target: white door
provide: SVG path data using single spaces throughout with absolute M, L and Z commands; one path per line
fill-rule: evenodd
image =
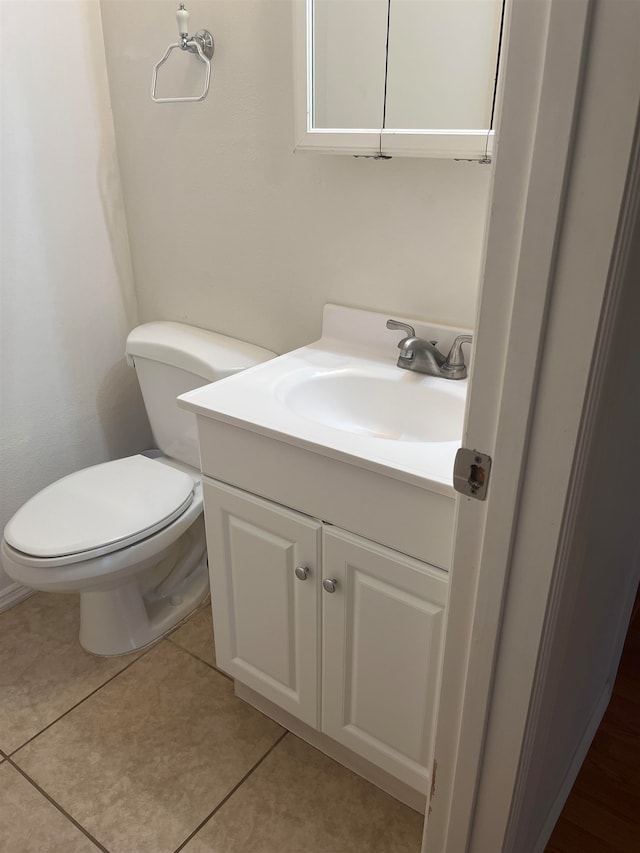
M 545 699 L 544 669 L 554 656 L 554 617 L 560 600 L 572 594 L 558 579 L 572 507 L 572 491 L 590 469 L 580 454 L 597 397 L 592 392 L 607 339 L 608 294 L 616 276 L 616 236 L 632 149 L 640 83 L 640 56 L 637 46 L 639 4 L 512 0 L 509 9 L 502 103 L 471 384 L 464 444 L 494 457 L 487 502 L 459 499 L 435 750 L 438 773 L 423 850 L 450 853 L 539 850 L 543 846 L 517 847 L 517 828 L 537 714 Z M 572 769 L 562 755 L 546 754 L 544 761 L 564 764 L 569 786 Z M 547 827 L 536 826 L 541 846 Z
M 322 731 L 342 744 L 416 789 L 426 793 L 430 785 L 437 689 L 447 584 L 445 572 L 336 528 L 325 528 L 323 539 L 323 577 L 335 583 L 335 592 L 322 592 L 323 677 Z
M 232 676 L 314 728 L 318 727 L 319 686 L 318 594 L 321 524 L 315 520 L 204 477 L 204 498 L 206 506 L 206 527 L 217 664 Z

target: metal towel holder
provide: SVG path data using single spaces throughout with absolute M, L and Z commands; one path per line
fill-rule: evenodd
M 211 33 L 207 30 L 200 30 L 191 38 L 188 34 L 188 24 L 189 14 L 182 2 L 176 13 L 176 17 L 180 41 L 169 45 L 165 53 L 153 69 L 151 88 L 151 99 L 157 103 L 167 103 L 194 102 L 204 100 L 208 93 L 210 81 L 211 61 L 214 51 L 214 42 Z M 172 51 L 177 48 L 196 54 L 197 58 L 205 64 L 206 72 L 203 92 L 199 96 L 156 98 L 156 90 L 158 70 L 167 60 Z

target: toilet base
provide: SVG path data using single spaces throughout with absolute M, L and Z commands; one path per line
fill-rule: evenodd
M 80 643 L 85 650 L 98 656 L 118 656 L 143 648 L 163 636 L 185 618 L 203 602 L 209 593 L 209 578 L 205 551 L 195 569 L 165 596 L 161 597 L 141 594 L 137 578 L 114 589 L 82 592 L 80 596 Z

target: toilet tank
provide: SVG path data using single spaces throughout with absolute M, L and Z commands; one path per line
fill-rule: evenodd
M 178 395 L 229 376 L 274 357 L 275 353 L 254 345 L 203 329 L 173 322 L 160 321 L 144 324 L 132 330 L 127 339 L 126 346 L 127 361 L 135 367 L 156 446 L 166 455 L 196 468 L 200 466 L 195 415 L 178 408 L 176 401 Z

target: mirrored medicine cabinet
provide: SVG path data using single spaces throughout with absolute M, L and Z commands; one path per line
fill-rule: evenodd
M 500 42 L 506 0 L 294 0 L 294 21 L 296 72 L 296 149 L 370 156 L 418 156 L 487 161 L 491 159 Z

